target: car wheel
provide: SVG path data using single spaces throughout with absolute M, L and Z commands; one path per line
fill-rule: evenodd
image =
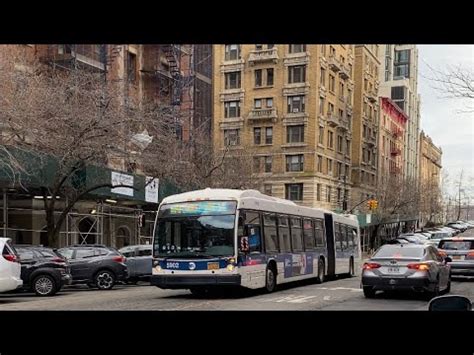
M 53 296 L 58 291 L 57 289 L 56 282 L 52 276 L 48 275 L 40 275 L 35 278 L 33 282 L 32 287 L 36 295 L 45 297 L 46 296 Z
M 325 280 L 325 264 L 323 260 L 321 258 L 318 263 L 318 274 L 317 281 L 315 281 L 319 284 L 324 282 Z
M 277 281 L 276 280 L 276 273 L 274 269 L 274 267 L 270 266 L 266 268 L 266 282 L 265 287 L 267 292 L 270 293 L 274 292 L 276 288 Z
M 449 278 L 446 289 L 445 288 L 444 293 L 450 293 L 451 289 L 451 276 L 449 276 Z
M 106 270 L 102 270 L 97 273 L 95 277 L 95 281 L 96 287 L 100 290 L 108 290 L 112 289 L 115 283 L 115 275 L 110 271 Z
M 368 298 L 374 298 L 376 293 L 376 291 L 372 288 L 374 287 L 368 286 L 363 286 L 363 292 L 365 297 Z

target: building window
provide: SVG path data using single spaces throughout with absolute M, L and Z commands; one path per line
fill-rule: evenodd
M 320 85 L 323 87 L 325 87 L 325 83 L 326 71 L 324 68 L 321 68 L 320 71 Z
M 350 140 L 348 139 L 346 139 L 346 155 L 350 155 Z
M 267 86 L 272 86 L 274 83 L 274 69 L 272 68 L 268 68 L 267 70 L 266 68 L 266 72 L 267 78 L 266 76 L 267 83 L 266 81 Z
M 262 50 L 263 49 L 263 45 L 261 44 L 256 44 L 255 47 L 256 50 Z
M 285 198 L 289 200 L 296 201 L 302 201 L 303 199 L 303 184 L 301 183 L 299 184 L 285 184 Z
M 273 44 L 268 44 L 267 47 L 267 49 L 271 49 L 274 48 L 275 45 Z
M 264 194 L 269 195 L 267 196 L 272 196 L 272 185 L 270 184 L 264 184 Z
M 268 108 L 272 108 L 273 106 L 273 98 L 267 98 L 266 101 L 266 107 Z
M 306 45 L 304 44 L 290 44 L 289 47 L 289 53 L 298 53 L 305 52 L 306 50 Z
M 255 81 L 255 87 L 261 87 L 262 85 L 262 70 L 260 69 L 258 69 L 254 71 Z
M 326 192 L 327 194 L 326 193 L 326 198 L 327 202 L 331 202 L 331 195 L 332 191 L 330 190 L 332 190 L 331 186 L 327 186 Z
M 340 153 L 344 152 L 343 151 L 343 137 L 340 135 L 338 135 L 337 140 L 337 151 Z
M 272 127 L 266 127 L 265 130 L 265 144 L 272 144 L 273 136 L 273 131 Z
M 288 69 L 289 76 L 288 77 L 288 83 L 302 83 L 306 81 L 305 76 L 306 78 L 306 66 L 304 65 L 300 65 L 296 66 L 289 66 Z
M 316 187 L 317 187 L 317 197 L 316 195 L 317 201 L 321 201 L 321 185 L 319 182 Z
M 240 116 L 240 101 L 228 101 L 224 103 L 225 111 L 225 118 L 241 117 Z
M 339 84 L 339 96 L 342 98 L 344 98 L 344 84 L 345 83 L 341 82 Z
M 137 72 L 137 65 L 136 54 L 129 52 L 128 51 L 127 73 L 129 82 L 133 82 L 132 83 L 136 82 Z
M 324 142 L 324 127 L 321 127 L 320 125 L 319 130 L 319 135 L 318 139 L 319 144 L 323 144 Z
M 324 115 L 324 111 L 325 99 L 321 97 L 319 99 L 319 113 L 322 115 Z
M 339 114 L 339 118 L 341 118 L 342 120 L 344 113 L 342 109 L 340 109 L 338 110 Z
M 224 130 L 224 142 L 226 146 L 233 146 L 240 145 L 240 129 L 226 129 L 228 130 Z
M 260 145 L 261 143 L 261 128 L 259 127 L 255 127 L 254 130 L 254 144 L 256 145 Z
M 272 172 L 272 156 L 265 156 L 264 159 L 264 169 L 265 173 L 269 173 Z
M 286 158 L 286 171 L 289 172 L 300 172 L 304 170 L 303 167 L 304 161 L 304 157 L 303 153 L 298 155 L 287 155 Z
M 333 133 L 332 131 L 328 131 L 328 148 L 334 149 L 333 144 Z
M 262 99 L 255 99 L 254 102 L 254 108 L 257 109 L 261 109 L 262 107 Z
M 333 93 L 335 92 L 335 78 L 334 76 L 330 74 L 329 77 L 329 91 Z
M 231 44 L 229 45 L 225 45 L 225 60 L 235 60 L 240 59 L 240 45 L 236 44 Z
M 328 158 L 327 159 L 327 171 L 328 175 L 332 175 L 332 167 L 333 163 L 332 159 Z
M 298 96 L 288 96 L 287 100 L 288 102 L 288 113 L 292 113 L 305 112 L 305 97 L 304 95 L 300 95 Z
M 343 166 L 341 162 L 337 162 L 336 171 L 336 175 L 338 178 L 342 176 L 342 172 Z
M 337 188 L 337 202 L 340 202 L 341 200 L 341 188 Z
M 237 72 L 233 72 L 225 73 L 225 89 L 237 89 L 241 87 L 241 73 L 242 72 L 238 71 Z
M 317 171 L 321 173 L 322 173 L 322 162 L 323 157 L 320 155 L 318 155 L 317 158 Z
M 299 125 L 295 126 L 287 126 L 287 143 L 299 143 L 304 142 L 304 125 Z
M 253 172 L 255 173 L 259 173 L 260 171 L 260 157 L 253 157 Z
M 328 113 L 327 111 L 328 115 L 330 114 L 333 114 L 334 112 L 334 105 L 332 103 L 328 103 Z

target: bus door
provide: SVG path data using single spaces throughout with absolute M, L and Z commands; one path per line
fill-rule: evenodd
M 328 275 L 335 275 L 335 248 L 334 241 L 333 220 L 333 216 L 330 214 L 324 213 L 325 225 L 326 240 L 327 250 L 327 271 Z

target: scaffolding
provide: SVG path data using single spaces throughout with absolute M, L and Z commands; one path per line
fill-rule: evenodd
M 142 244 L 151 244 L 153 237 L 153 228 L 156 215 L 156 211 L 149 211 L 134 207 L 112 205 L 99 201 L 84 200 L 79 202 L 77 207 L 68 213 L 59 233 L 58 247 L 76 244 L 85 244 L 98 243 L 119 248 L 129 245 Z M 32 196 L 3 189 L 0 201 L 0 216 L 1 228 L 0 235 L 12 238 L 13 242 L 19 244 L 35 244 L 48 245 L 45 212 L 40 200 L 37 205 Z M 58 210 L 54 212 L 56 219 L 63 211 L 58 206 Z

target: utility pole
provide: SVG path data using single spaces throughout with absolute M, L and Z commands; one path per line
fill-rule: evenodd
M 344 212 L 347 211 L 347 198 L 346 181 L 347 177 L 345 174 L 343 177 L 343 183 L 344 193 L 343 197 L 342 208 Z

